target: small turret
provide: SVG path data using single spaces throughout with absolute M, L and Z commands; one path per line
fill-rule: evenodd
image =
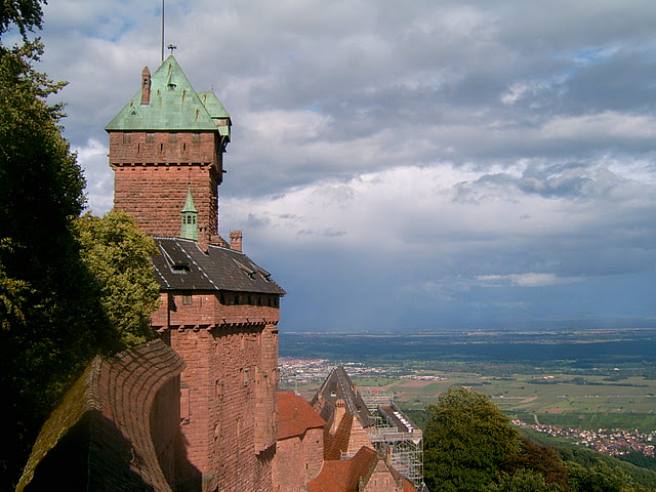
M 146 65 L 142 71 L 141 96 L 141 105 L 149 105 L 150 101 L 151 85 L 151 74 L 148 67 Z
M 184 206 L 181 212 L 181 224 L 180 237 L 187 239 L 198 240 L 198 228 L 197 219 L 198 213 L 195 207 L 190 187 L 188 189 L 187 198 Z

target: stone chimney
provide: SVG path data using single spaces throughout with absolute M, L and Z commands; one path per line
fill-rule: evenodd
M 141 97 L 141 105 L 150 105 L 151 80 L 151 74 L 148 67 L 146 65 L 142 71 Z
M 334 416 L 330 433 L 334 435 L 346 412 L 344 399 L 337 399 L 335 403 L 335 407 Z
M 230 231 L 229 235 L 230 241 L 230 248 L 235 251 L 242 252 L 242 243 L 243 235 L 241 230 L 233 230 L 235 231 Z
M 392 465 L 392 447 L 388 445 L 385 445 L 384 450 L 384 460 L 387 465 L 390 466 Z

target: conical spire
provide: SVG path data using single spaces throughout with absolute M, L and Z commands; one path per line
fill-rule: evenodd
M 185 204 L 182 210 L 183 213 L 188 212 L 198 213 L 194 203 L 193 198 L 190 187 L 188 187 L 188 191 Z
M 198 232 L 197 217 L 198 213 L 194 203 L 190 187 L 188 187 L 188 191 L 185 203 L 183 208 L 181 211 L 181 228 L 180 237 L 187 239 L 198 240 Z

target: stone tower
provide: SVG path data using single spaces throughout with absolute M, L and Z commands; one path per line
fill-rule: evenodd
M 128 212 L 145 232 L 154 237 L 161 253 L 153 258 L 155 276 L 160 284 L 161 305 L 151 318 L 152 327 L 186 362 L 181 377 L 180 403 L 181 455 L 175 475 L 178 479 L 177 490 L 235 491 L 272 491 L 271 465 L 275 450 L 275 397 L 277 378 L 279 299 L 284 293 L 267 272 L 242 253 L 242 235 L 240 231 L 231 232 L 232 247 L 218 235 L 218 187 L 222 180 L 224 152 L 230 138 L 231 119 L 219 99 L 212 92 L 196 93 L 173 56 L 169 56 L 153 74 L 146 68 L 142 71 L 140 89 L 106 127 L 110 139 L 109 162 L 115 173 L 115 208 Z
M 222 181 L 223 167 L 223 154 L 230 139 L 231 119 L 223 105 L 212 92 L 196 93 L 174 57 L 170 55 L 152 76 L 146 66 L 142 72 L 141 89 L 105 128 L 109 133 L 109 162 L 115 173 L 115 207 L 129 212 L 145 232 L 154 236 L 177 236 L 179 232 L 179 213 L 189 189 L 198 208 L 198 239 L 202 247 L 211 242 L 219 244 L 218 227 L 217 190 Z

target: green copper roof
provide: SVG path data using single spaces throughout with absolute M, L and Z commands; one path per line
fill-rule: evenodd
M 224 106 L 218 98 L 213 92 L 199 92 L 198 95 L 212 118 L 231 118 Z
M 227 115 L 226 110 L 214 94 L 204 96 L 211 106 L 207 109 L 200 97 L 195 91 L 174 57 L 170 55 L 151 77 L 150 103 L 145 105 L 141 105 L 141 88 L 135 95 L 104 129 L 108 131 L 136 131 L 159 130 L 171 131 L 180 130 L 213 130 L 225 134 L 212 118 L 222 117 L 229 118 L 228 116 L 211 116 L 211 112 L 219 115 L 221 110 Z
M 202 102 L 213 120 L 216 124 L 220 134 L 223 136 L 230 137 L 230 124 L 229 120 L 230 116 L 224 106 L 218 98 L 213 92 L 203 92 L 198 94 Z
M 181 213 L 190 212 L 197 213 L 197 210 L 194 203 L 192 194 L 190 188 L 188 188 L 188 192 L 187 194 L 186 201 L 182 210 Z

